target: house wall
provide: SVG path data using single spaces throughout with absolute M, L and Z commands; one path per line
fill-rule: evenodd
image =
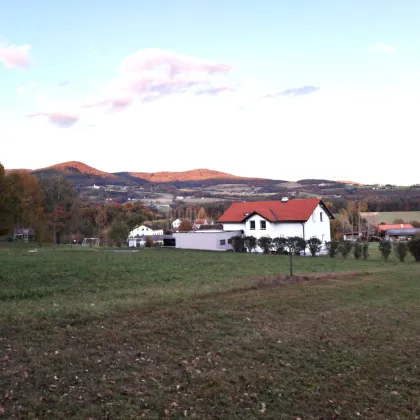
M 190 232 L 179 232 L 172 234 L 176 241 L 175 246 L 176 248 L 185 249 L 212 250 L 231 250 L 234 248 L 228 242 L 229 239 L 242 233 L 239 231 L 219 231 L 215 232 L 209 231 L 192 231 Z M 225 241 L 225 244 L 221 244 L 220 241 Z
M 266 220 L 262 217 L 256 214 L 247 219 L 245 223 L 223 223 L 223 230 L 238 230 L 240 229 L 244 231 L 244 235 L 249 236 L 253 236 L 257 238 L 264 236 L 268 236 L 272 238 L 282 236 L 286 237 L 291 236 L 302 236 L 303 228 L 301 223 L 272 223 Z M 261 221 L 266 221 L 266 230 L 261 229 Z M 251 230 L 251 223 L 253 220 L 255 223 L 255 230 Z
M 318 237 L 323 243 L 331 241 L 330 219 L 329 219 L 328 215 L 322 207 L 318 205 L 314 212 L 305 224 L 305 239 L 309 239 L 311 237 Z M 322 215 L 322 222 L 321 219 L 321 213 Z

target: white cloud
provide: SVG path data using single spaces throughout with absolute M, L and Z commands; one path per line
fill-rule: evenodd
M 23 45 L 10 45 L 6 44 L 4 45 L 0 45 L 0 60 L 6 67 L 11 68 L 28 68 L 31 64 L 31 58 L 29 52 L 31 49 L 31 45 L 27 44 Z
M 382 42 L 377 42 L 377 43 L 371 46 L 370 49 L 370 50 L 387 54 L 392 54 L 396 52 L 396 47 Z

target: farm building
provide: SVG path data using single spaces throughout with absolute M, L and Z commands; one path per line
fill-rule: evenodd
M 222 251 L 233 250 L 231 243 L 234 236 L 243 235 L 241 230 L 226 231 L 218 229 L 208 229 L 193 230 L 188 232 L 175 232 L 173 235 L 175 241 L 174 248 Z
M 385 232 L 392 229 L 413 229 L 413 226 L 410 224 L 380 224 L 377 226 L 377 230 L 380 232 Z
M 263 236 L 276 237 L 289 237 L 296 236 L 301 237 L 307 240 L 312 237 L 317 237 L 324 243 L 331 240 L 330 227 L 330 220 L 335 218 L 325 205 L 322 200 L 317 198 L 305 199 L 296 199 L 290 200 L 284 197 L 282 200 L 276 201 L 246 202 L 232 204 L 219 219 L 217 222 L 222 224 L 224 230 L 235 231 L 242 230 L 246 236 L 252 236 L 259 238 Z
M 129 238 L 128 243 L 129 247 L 135 247 L 144 246 L 148 237 L 156 243 L 163 245 L 165 247 L 169 247 L 181 249 L 194 249 L 203 250 L 222 251 L 233 250 L 231 238 L 238 235 L 242 235 L 243 231 L 224 231 L 224 230 L 215 228 L 215 229 L 192 230 L 188 232 L 177 232 L 170 234 L 151 236 L 141 236 L 134 238 Z
M 408 240 L 415 236 L 416 236 L 420 235 L 420 228 L 395 228 L 391 229 L 388 229 L 385 234 L 385 238 L 392 240 Z
M 134 238 L 142 236 L 152 236 L 163 235 L 163 228 L 160 226 L 148 224 L 144 224 L 139 226 L 132 230 L 129 234 L 129 238 Z

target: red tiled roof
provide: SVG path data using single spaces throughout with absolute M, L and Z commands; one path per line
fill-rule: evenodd
M 270 222 L 290 222 L 294 221 L 299 222 L 307 221 L 319 203 L 325 208 L 325 206 L 319 198 L 312 198 L 310 199 L 296 199 L 285 202 L 279 201 L 270 201 L 252 202 L 236 203 L 232 204 L 218 220 L 219 223 L 230 223 L 228 222 L 238 223 L 243 221 L 248 218 L 251 214 L 256 213 L 263 217 Z M 332 214 L 327 210 L 331 218 L 333 218 Z
M 383 224 L 385 225 L 379 224 L 377 227 L 379 231 L 385 231 L 391 229 L 401 229 L 408 228 L 412 229 L 414 227 L 410 224 Z

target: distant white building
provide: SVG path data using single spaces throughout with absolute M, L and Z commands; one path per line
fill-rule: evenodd
M 159 226 L 155 225 L 148 224 L 144 224 L 139 226 L 132 230 L 129 234 L 129 238 L 134 238 L 144 236 L 152 236 L 163 235 L 163 228 Z

